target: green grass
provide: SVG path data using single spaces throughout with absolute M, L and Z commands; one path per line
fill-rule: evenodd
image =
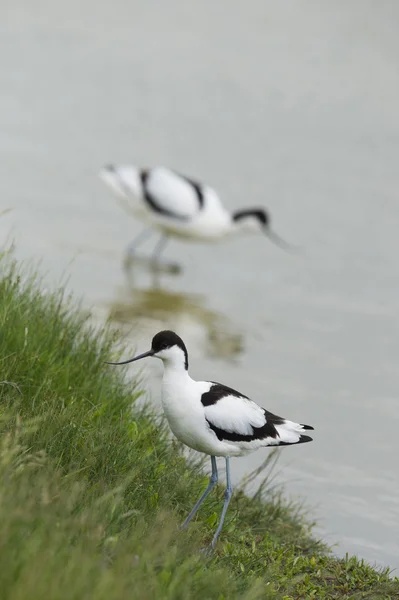
M 187 463 L 180 446 L 172 440 L 149 410 L 133 404 L 139 393 L 134 384 L 125 385 L 121 370 L 108 368 L 102 363 L 112 355 L 113 337 L 110 333 L 97 334 L 91 328 L 89 319 L 73 308 L 60 292 L 50 296 L 44 295 L 33 281 L 22 283 L 16 268 L 3 266 L 0 293 L 0 600 L 117 599 L 248 599 L 399 598 L 399 581 L 390 579 L 387 571 L 378 571 L 353 557 L 340 561 L 329 554 L 312 535 L 299 510 L 266 489 L 251 500 L 241 492 L 235 493 L 216 552 L 209 559 L 200 552 L 210 541 L 222 507 L 223 489 L 211 495 L 188 531 L 180 532 L 178 526 L 208 482 L 199 463 Z

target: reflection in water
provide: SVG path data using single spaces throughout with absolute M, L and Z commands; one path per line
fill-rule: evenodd
M 220 357 L 231 358 L 241 353 L 243 349 L 243 337 L 241 333 L 233 330 L 233 324 L 224 316 L 207 308 L 203 296 L 195 294 L 186 294 L 166 290 L 157 286 L 153 286 L 145 289 L 127 288 L 123 290 L 119 299 L 111 304 L 109 318 L 113 321 L 123 325 L 130 325 L 141 328 L 156 330 L 155 323 L 159 323 L 159 329 L 166 328 L 175 329 L 182 336 L 187 339 L 191 338 L 197 344 L 202 342 L 206 353 Z
M 141 267 L 145 270 L 152 271 L 155 276 L 164 273 L 162 274 L 177 275 L 182 273 L 182 267 L 178 263 L 172 262 L 161 261 L 157 256 L 153 254 L 149 256 L 144 256 L 134 253 L 133 255 L 131 246 L 129 246 L 125 252 L 123 259 L 123 268 L 129 280 L 132 281 L 133 274 L 135 267 Z

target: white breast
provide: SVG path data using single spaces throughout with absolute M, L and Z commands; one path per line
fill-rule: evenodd
M 188 374 L 183 378 L 177 378 L 173 377 L 173 372 L 165 371 L 162 383 L 162 403 L 164 412 L 170 427 L 175 436 L 182 442 L 195 450 L 209 454 L 217 454 L 220 450 L 220 444 L 215 435 L 211 432 L 205 419 L 204 408 L 201 402 L 201 394 L 208 390 L 210 385 L 205 382 L 196 382 L 190 378 Z

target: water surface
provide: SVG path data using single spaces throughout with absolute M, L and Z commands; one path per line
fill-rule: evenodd
M 372 561 L 399 567 L 399 434 L 399 313 L 398 309 L 399 201 L 399 69 L 398 4 L 393 1 L 338 0 L 334 2 L 251 0 L 245 3 L 172 0 L 168 3 L 92 0 L 61 2 L 17 0 L 0 8 L 0 209 L 13 209 L 0 217 L 1 240 L 14 237 L 18 258 L 40 259 L 50 285 L 69 277 L 69 286 L 94 306 L 96 315 L 134 324 L 133 342 L 145 350 L 153 333 L 165 326 L 176 328 L 188 342 L 193 377 L 216 379 L 237 388 L 279 414 L 315 425 L 315 443 L 282 451 L 279 477 L 290 495 L 305 498 L 327 542 L 338 543 L 337 552 L 357 553 Z M 96 176 L 99 167 L 108 162 L 130 161 L 145 165 L 166 164 L 211 183 L 231 209 L 259 204 L 270 208 L 277 232 L 304 249 L 298 256 L 287 255 L 260 238 L 233 241 L 218 247 L 171 244 L 166 255 L 185 266 L 181 277 L 164 276 L 159 285 L 142 269 L 129 290 L 121 265 L 122 250 L 141 227 L 119 210 Z M 265 455 L 261 452 L 234 462 L 233 473 L 236 481 L 262 461 Z M 158 376 L 152 387 L 154 402 L 158 400 L 159 363 L 151 362 L 152 373 Z

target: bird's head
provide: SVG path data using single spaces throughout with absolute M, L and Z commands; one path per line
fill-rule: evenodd
M 123 365 L 148 357 L 153 357 L 161 359 L 165 366 L 172 366 L 176 368 L 184 368 L 187 372 L 188 368 L 188 355 L 186 347 L 183 341 L 175 332 L 169 330 L 165 330 L 156 334 L 153 338 L 150 350 L 135 357 L 121 362 L 112 362 L 106 361 L 106 364 L 119 365 Z
M 232 220 L 237 229 L 240 231 L 251 233 L 260 233 L 264 234 L 274 243 L 278 246 L 286 250 L 291 250 L 294 248 L 287 243 L 274 232 L 271 228 L 271 221 L 270 214 L 263 208 L 250 208 L 248 209 L 238 210 L 232 213 Z
M 270 219 L 269 213 L 264 208 L 252 208 L 250 209 L 238 210 L 233 213 L 232 217 L 233 221 L 240 230 L 251 232 L 264 232 L 269 227 Z

